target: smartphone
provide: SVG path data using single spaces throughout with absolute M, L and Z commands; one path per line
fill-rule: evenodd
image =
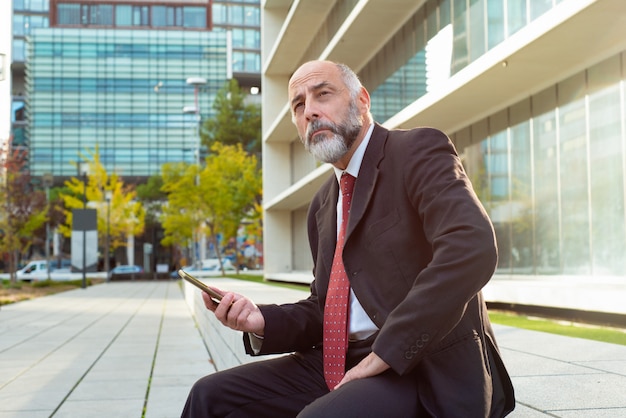
M 208 294 L 213 299 L 215 303 L 219 303 L 223 296 L 219 294 L 202 282 L 188 273 L 179 268 L 178 273 L 181 278 L 189 282 L 200 289 Z

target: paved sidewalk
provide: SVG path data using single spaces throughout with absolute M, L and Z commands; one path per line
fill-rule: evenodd
M 250 361 L 243 353 L 240 334 L 211 323 L 211 317 L 198 306 L 198 294 L 194 287 L 184 286 L 186 297 L 179 282 L 115 282 L 76 290 L 0 308 L 0 418 L 17 417 L 175 417 L 179 415 L 190 387 L 198 378 L 215 370 L 214 363 Z M 523 418 L 546 417 L 626 417 L 626 346 L 607 344 L 500 326 L 494 327 L 505 362 L 513 378 L 518 404 L 511 417 Z M 300 299 L 307 292 L 227 279 L 206 279 L 211 283 L 248 294 L 259 303 Z M 194 320 L 193 310 L 199 312 Z M 214 345 L 218 339 L 223 345 Z
M 145 417 L 175 417 L 179 415 L 190 386 L 200 377 L 215 370 L 183 297 L 179 283 L 173 282 L 124 282 L 104 284 L 1 307 L 0 312 L 0 417 L 141 417 L 145 407 Z

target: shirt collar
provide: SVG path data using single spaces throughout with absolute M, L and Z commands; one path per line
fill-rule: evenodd
M 369 127 L 369 128 L 364 138 L 355 151 L 349 162 L 349 163 L 345 170 L 341 170 L 333 166 L 334 171 L 338 181 L 339 181 L 342 174 L 346 172 L 356 178 L 358 175 L 365 151 L 369 143 L 374 126 L 373 122 Z

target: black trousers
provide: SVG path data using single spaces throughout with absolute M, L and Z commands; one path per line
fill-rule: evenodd
M 402 377 L 390 370 L 377 376 L 351 382 L 329 393 L 323 374 L 322 350 L 320 348 L 281 357 L 247 364 L 212 374 L 198 380 L 192 388 L 181 416 L 186 418 L 219 417 L 264 417 L 273 418 L 284 417 L 319 418 L 380 417 L 414 417 L 418 415 L 417 389 L 415 377 L 410 375 Z M 370 352 L 370 342 L 350 344 L 346 367 L 352 367 Z

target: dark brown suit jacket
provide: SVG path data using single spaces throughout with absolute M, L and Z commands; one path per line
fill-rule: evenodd
M 389 131 L 376 124 L 356 181 L 344 252 L 344 263 L 354 291 L 364 309 L 380 331 L 371 348 L 400 375 L 413 373 L 420 383 L 418 396 L 423 406 L 435 416 L 502 416 L 514 407 L 513 389 L 508 375 L 502 363 L 480 291 L 494 273 L 497 260 L 497 252 L 493 228 L 466 175 L 452 143 L 438 130 L 427 128 Z M 334 174 L 320 189 L 309 206 L 308 231 L 314 265 L 314 280 L 309 298 L 294 304 L 261 307 L 266 320 L 265 337 L 261 354 L 306 350 L 321 343 L 322 337 L 322 315 L 336 240 L 336 209 L 338 186 Z

